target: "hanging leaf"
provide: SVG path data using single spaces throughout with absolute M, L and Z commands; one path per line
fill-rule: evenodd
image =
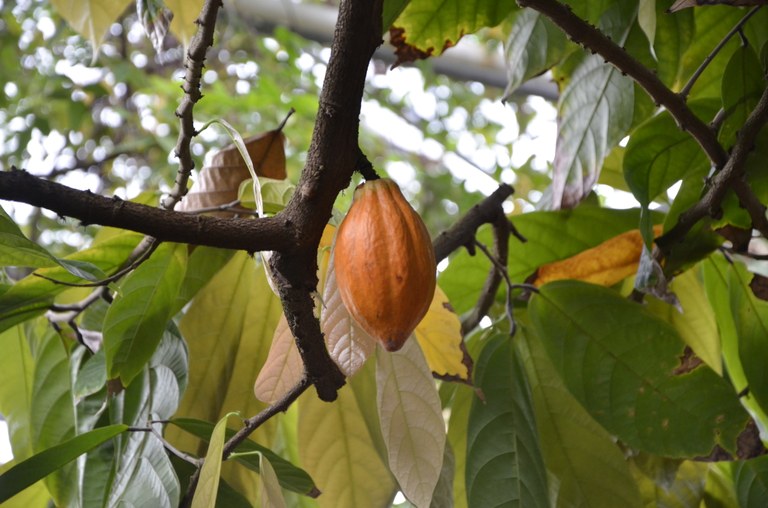
M 326 345 L 330 356 L 339 367 L 346 377 L 351 377 L 361 368 L 374 349 L 377 342 L 359 326 L 349 313 L 342 300 L 336 282 L 334 262 L 332 256 L 327 269 L 327 275 L 323 292 L 323 302 L 324 306 L 321 318 L 321 329 L 325 337 Z
M 266 403 L 271 404 L 279 400 L 299 383 L 304 374 L 304 366 L 288 323 L 285 317 L 281 316 L 274 333 L 268 356 L 255 381 L 254 392 L 256 398 Z
M 597 246 L 563 260 L 543 265 L 537 269 L 535 276 L 532 280 L 533 285 L 539 286 L 557 280 L 574 279 L 606 286 L 610 286 L 636 273 L 644 243 L 640 230 L 635 229 L 616 236 L 604 242 Z M 657 224 L 654 228 L 654 235 L 659 236 L 662 231 L 662 226 Z
M 131 0 L 111 0 L 107 1 L 93 0 L 78 1 L 72 0 L 52 0 L 52 5 L 60 16 L 67 21 L 72 28 L 82 36 L 91 42 L 93 49 L 94 59 L 109 28 L 123 13 L 129 4 Z
M 6 501 L 26 488 L 72 461 L 78 457 L 128 429 L 127 425 L 112 425 L 88 432 L 72 438 L 60 444 L 45 450 L 18 464 L 0 476 L 0 502 Z
M 475 384 L 483 392 L 484 400 L 475 397 L 472 403 L 467 430 L 466 482 L 469 508 L 493 506 L 516 505 L 530 507 L 549 507 L 546 471 L 542 457 L 536 427 L 529 385 L 519 356 L 508 336 L 496 336 L 488 341 L 481 354 L 477 364 Z
M 603 160 L 614 146 L 622 139 L 632 124 L 635 98 L 633 81 L 613 66 L 605 64 L 603 58 L 598 55 L 587 56 L 574 68 L 567 86 L 562 92 L 558 106 L 560 117 L 554 164 L 551 209 L 575 207 L 591 190 L 598 178 Z M 601 27 L 619 44 L 623 44 L 636 15 L 629 10 L 616 5 L 614 9 L 607 12 L 601 21 Z
M 740 508 L 759 508 L 763 506 L 768 498 L 768 456 L 761 457 L 749 460 L 736 462 L 731 465 L 734 487 Z
M 429 506 L 442 468 L 445 443 L 445 429 L 440 402 L 431 373 L 417 342 L 407 341 L 399 352 L 388 353 L 378 347 L 376 364 L 377 400 L 382 433 L 387 447 L 389 467 L 407 498 L 417 506 Z
M 173 13 L 169 9 L 165 7 L 163 0 L 139 0 L 136 2 L 137 8 L 137 15 L 147 36 L 152 44 L 157 54 L 161 53 L 163 49 L 163 43 L 173 17 Z
M 510 35 L 505 44 L 505 61 L 508 78 L 508 83 L 503 96 L 507 99 L 523 82 L 546 71 L 556 64 L 565 56 L 567 39 L 564 33 L 546 17 L 534 9 L 518 9 L 511 14 L 512 25 L 509 31 Z
M 656 0 L 640 0 L 638 11 L 638 23 L 648 40 L 652 53 L 654 53 L 654 46 L 656 35 L 657 20 L 656 9 Z
M 527 368 L 535 411 L 537 427 L 544 459 L 548 470 L 556 476 L 558 483 L 556 508 L 581 506 L 592 508 L 612 508 L 618 506 L 641 508 L 640 496 L 624 456 L 612 436 L 590 416 L 564 386 L 537 338 L 525 332 L 521 344 L 521 359 Z
M 258 453 L 260 465 L 260 476 L 259 491 L 261 494 L 261 508 L 285 508 L 286 504 L 274 470 L 265 455 Z
M 469 382 L 471 377 L 472 360 L 464 348 L 460 322 L 444 292 L 437 286 L 429 310 L 415 330 L 414 334 L 424 355 L 428 365 L 434 374 L 443 379 L 457 380 Z
M 223 447 L 224 447 L 226 424 L 228 417 L 235 413 L 230 413 L 225 416 L 217 423 L 212 432 L 205 459 L 201 471 L 198 484 L 191 505 L 192 508 L 215 508 L 221 470 Z
M 321 401 L 313 394 L 307 394 L 299 399 L 297 436 L 298 440 L 298 452 L 302 463 L 315 480 L 322 494 L 318 499 L 319 507 L 352 508 L 367 506 L 384 506 L 390 501 L 396 487 L 391 475 L 377 452 L 355 395 L 349 387 L 345 386 L 339 391 L 337 400 L 330 404 Z
M 748 419 L 729 383 L 705 366 L 691 369 L 680 363 L 683 345 L 674 329 L 651 314 L 645 309 L 608 289 L 575 281 L 559 281 L 542 287 L 539 294 L 532 297 L 529 308 L 533 328 L 544 344 L 554 365 L 568 388 L 598 422 L 629 445 L 637 449 L 670 457 L 707 456 L 717 444 L 726 450 L 734 452 L 737 437 L 744 428 Z M 624 393 L 626 397 L 611 397 L 612 393 Z
M 759 102 L 761 96 L 766 87 L 766 79 L 761 62 L 754 48 L 748 44 L 744 44 L 734 52 L 727 64 L 722 79 L 722 106 L 726 114 L 718 136 L 725 147 L 732 147 L 736 140 L 738 132 Z
M 134 377 L 138 375 L 155 350 L 160 341 L 164 329 L 171 316 L 174 304 L 185 273 L 187 260 L 187 246 L 183 244 L 161 244 L 154 253 L 121 283 L 116 297 L 106 314 L 103 331 L 108 373 L 109 378 L 119 378 L 123 386 L 128 386 Z

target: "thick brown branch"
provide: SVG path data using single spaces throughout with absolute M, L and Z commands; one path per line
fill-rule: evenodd
M 544 14 L 563 30 L 574 41 L 599 54 L 608 62 L 633 79 L 649 94 L 656 104 L 665 107 L 683 130 L 688 131 L 703 149 L 714 166 L 719 169 L 726 163 L 727 155 L 717 139 L 716 134 L 710 127 L 693 113 L 682 96 L 673 92 L 652 71 L 630 55 L 596 28 L 574 14 L 569 7 L 555 0 L 518 0 L 518 4 L 523 7 L 529 7 Z
M 449 229 L 438 235 L 433 241 L 437 263 L 445 258 L 453 251 L 463 246 L 474 245 L 476 231 L 481 225 L 494 222 L 497 217 L 503 203 L 515 190 L 507 184 L 501 184 L 498 189 L 480 203 L 472 207 L 467 214 Z
M 185 64 L 186 72 L 182 88 L 185 93 L 181 103 L 175 113 L 180 120 L 180 129 L 175 150 L 176 155 L 179 160 L 179 167 L 173 189 L 169 195 L 162 202 L 163 208 L 170 209 L 187 193 L 187 183 L 194 164 L 190 148 L 192 139 L 196 134 L 194 126 L 193 112 L 194 106 L 201 98 L 200 85 L 207 49 L 212 46 L 217 14 L 222 4 L 221 0 L 206 0 L 196 22 L 199 27 L 190 43 Z
M 288 250 L 293 247 L 293 232 L 276 218 L 252 219 L 226 219 L 175 212 L 94 194 L 90 192 L 77 190 L 63 185 L 36 177 L 24 171 L 15 169 L 8 172 L 0 172 L 0 199 L 22 202 L 51 210 L 61 216 L 70 217 L 80 220 L 84 225 L 97 224 L 129 230 L 151 236 L 161 241 L 179 242 L 255 252 L 263 250 Z
M 674 227 L 657 239 L 656 243 L 665 255 L 672 245 L 683 240 L 688 232 L 698 221 L 707 216 L 719 214 L 721 204 L 727 192 L 744 174 L 746 161 L 749 154 L 753 149 L 756 138 L 759 132 L 768 121 L 768 87 L 763 93 L 756 107 L 746 121 L 739 133 L 737 140 L 723 169 L 714 176 L 704 196 L 694 205 L 680 215 Z M 748 199 L 747 203 L 741 203 L 754 213 L 754 209 L 750 196 L 744 195 L 739 198 Z M 758 219 L 756 227 L 762 227 L 766 221 Z M 741 185 L 735 185 L 737 191 Z

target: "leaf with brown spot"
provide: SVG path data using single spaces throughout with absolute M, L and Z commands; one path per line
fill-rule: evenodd
M 689 346 L 686 346 L 682 355 L 679 357 L 680 363 L 673 371 L 673 375 L 682 375 L 692 371 L 701 365 L 703 365 L 703 361 L 697 356 Z
M 538 287 L 552 281 L 570 279 L 578 280 L 606 286 L 610 286 L 636 273 L 643 246 L 643 239 L 638 228 L 618 235 L 592 248 L 588 249 L 566 259 L 542 265 L 529 280 L 533 284 Z M 654 228 L 654 235 L 658 236 L 662 231 L 662 226 L 657 224 Z
M 210 165 L 203 167 L 195 183 L 178 207 L 180 211 L 192 211 L 217 207 L 229 204 L 238 199 L 238 192 L 242 182 L 251 178 L 249 171 L 236 146 L 232 143 L 214 155 Z M 281 130 L 274 130 L 245 139 L 245 145 L 258 176 L 281 180 L 287 177 L 284 145 L 285 137 Z M 233 207 L 231 211 L 217 211 L 210 214 L 223 217 L 230 217 L 236 215 L 237 211 L 244 211 L 243 207 Z
M 750 283 L 750 288 L 755 296 L 760 299 L 768 301 L 768 278 L 764 276 L 755 273 Z

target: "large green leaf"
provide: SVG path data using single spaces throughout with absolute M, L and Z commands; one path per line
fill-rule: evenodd
M 253 384 L 257 374 L 266 359 L 273 333 L 282 312 L 282 306 L 267 283 L 263 268 L 244 252 L 239 252 L 198 292 L 179 324 L 189 348 L 190 358 L 189 383 L 176 415 L 208 421 L 217 421 L 229 411 L 239 411 L 244 415 L 253 415 L 267 407 L 253 396 Z M 221 476 L 233 487 L 255 503 L 258 477 L 253 472 L 238 465 L 224 463 Z M 166 432 L 167 439 L 180 449 L 200 454 L 204 451 L 199 438 L 187 434 L 176 428 L 169 428 Z M 253 438 L 266 446 L 271 446 L 276 426 L 274 421 L 270 420 L 253 434 Z
M 754 48 L 749 45 L 743 45 L 734 52 L 727 64 L 722 79 L 722 106 L 727 116 L 720 130 L 719 137 L 726 147 L 732 146 L 735 141 L 738 132 L 757 104 L 766 86 L 766 77 L 758 56 Z
M 610 508 L 619 506 L 641 508 L 640 497 L 623 453 L 616 444 L 612 436 L 591 417 L 566 389 L 551 363 L 538 339 L 525 332 L 520 344 L 522 359 L 526 366 L 532 394 L 541 446 L 547 469 L 558 478 L 558 486 L 556 507 Z
M 564 32 L 557 27 L 547 18 L 537 11 L 530 9 L 522 9 L 514 12 L 511 16 L 511 22 L 510 35 L 505 44 L 505 61 L 509 80 L 504 95 L 508 97 L 525 81 L 546 71 L 562 59 L 566 51 L 567 40 Z
M 604 427 L 634 448 L 671 457 L 686 457 L 709 455 L 716 444 L 733 453 L 737 437 L 748 421 L 748 416 L 739 403 L 731 385 L 704 365 L 697 368 L 679 364 L 684 345 L 673 328 L 652 315 L 641 306 L 627 300 L 609 289 L 574 281 L 561 281 L 546 285 L 532 298 L 529 308 L 533 326 L 569 390 Z
M 761 508 L 765 506 L 766 499 L 768 499 L 768 455 L 749 460 L 736 462 L 732 465 L 732 472 L 736 494 L 741 508 Z
M 728 6 L 709 6 L 703 9 L 699 8 L 693 10 L 695 22 L 695 34 L 684 54 L 682 60 L 681 79 L 687 81 L 718 44 L 723 40 L 727 32 L 731 30 L 743 15 L 741 11 Z M 691 97 L 719 97 L 721 92 L 720 85 L 725 67 L 731 55 L 740 45 L 739 37 L 732 37 L 724 47 L 717 53 L 698 78 L 691 92 Z
M 642 205 L 646 206 L 677 181 L 683 179 L 703 179 L 710 168 L 710 164 L 700 147 L 690 135 L 678 127 L 675 120 L 665 111 L 645 122 L 633 132 L 627 145 L 623 160 L 624 177 L 632 193 Z M 690 106 L 706 116 L 714 115 L 718 106 L 712 101 L 702 101 Z
M 33 447 L 36 453 L 55 446 L 76 436 L 76 421 L 70 369 L 70 355 L 61 339 L 45 321 L 38 320 L 27 325 L 27 336 L 32 340 L 32 351 L 35 363 L 32 390 L 30 396 L 30 411 L 29 418 Z M 66 464 L 45 479 L 45 484 L 57 505 L 67 505 L 76 501 L 79 494 L 79 486 L 77 480 L 77 469 L 75 464 Z
M 541 453 L 529 384 L 519 355 L 508 336 L 501 335 L 494 338 L 487 343 L 476 365 L 476 386 L 483 392 L 484 400 L 474 398 L 470 412 L 467 433 L 466 484 L 469 507 L 507 506 L 550 507 L 546 471 Z
M 124 425 L 111 425 L 82 434 L 43 451 L 18 464 L 0 476 L 0 502 L 6 501 L 17 493 L 62 467 L 75 459 L 79 456 L 98 446 L 104 442 L 127 430 L 128 426 Z
M 108 374 L 109 378 L 119 378 L 124 386 L 128 386 L 134 378 L 138 375 L 157 347 L 170 317 L 186 269 L 187 255 L 187 246 L 183 244 L 161 244 L 148 260 L 143 263 L 121 283 L 117 296 L 107 312 L 103 330 Z
M 276 454 L 269 449 L 247 438 L 234 450 L 238 454 L 234 459 L 254 471 L 259 472 L 259 459 L 256 452 L 263 454 L 267 457 L 275 470 L 281 484 L 284 488 L 301 494 L 313 496 L 318 494 L 317 488 L 309 474 Z M 212 423 L 190 418 L 173 418 L 170 423 L 182 430 L 205 441 L 209 439 L 214 427 Z M 237 431 L 228 427 L 225 432 L 226 439 L 231 438 Z
M 339 391 L 337 400 L 330 404 L 320 401 L 314 393 L 308 393 L 299 400 L 297 439 L 301 462 L 315 480 L 322 494 L 318 499 L 319 506 L 335 507 L 384 506 L 390 501 L 396 488 L 395 482 L 373 443 L 365 420 L 353 391 L 347 386 Z M 364 469 L 358 466 L 365 463 Z
M 20 229 L 7 213 L 0 206 L 0 266 L 20 266 L 37 268 L 40 267 L 48 267 L 57 265 L 55 257 L 42 247 L 28 239 L 24 236 Z
M 189 255 L 188 260 L 187 267 L 184 278 L 176 298 L 171 315 L 176 315 L 210 280 L 234 255 L 235 251 L 204 246 L 195 246 Z
M 533 274 L 540 265 L 566 258 L 584 250 L 593 247 L 614 236 L 637 227 L 639 220 L 638 210 L 613 210 L 590 206 L 582 206 L 575 209 L 552 212 L 534 212 L 515 216 L 510 219 L 528 242 L 522 243 L 516 238 L 510 239 L 509 250 L 508 272 L 512 283 L 520 283 Z M 491 267 L 490 261 L 479 251 L 474 257 L 462 250 L 452 255 L 448 268 L 440 274 L 439 284 L 449 297 L 452 305 L 460 315 L 473 307 L 481 290 L 479 282 L 484 279 Z M 486 245 L 491 245 L 492 240 L 489 228 L 482 228 L 477 239 Z
M 81 279 L 62 267 L 40 268 L 15 284 L 9 289 L 0 295 L 0 332 L 16 324 L 41 314 L 53 303 L 56 296 L 68 289 L 68 287 L 36 276 L 38 274 L 59 281 L 70 283 L 81 282 Z M 94 244 L 91 248 L 71 254 L 62 259 L 69 261 L 90 263 L 107 273 L 112 272 L 125 261 L 142 237 L 133 233 L 125 233 Z
M 475 32 L 480 28 L 494 26 L 500 23 L 516 6 L 514 0 L 411 0 L 393 24 L 405 30 L 405 36 L 408 43 L 425 52 L 433 50 L 435 55 L 440 54 L 446 43 L 455 44 L 463 35 Z
M 632 124 L 635 100 L 633 81 L 614 67 L 606 64 L 603 58 L 598 55 L 591 55 L 582 59 L 572 71 L 569 81 L 561 95 L 558 107 L 560 116 L 554 166 L 551 208 L 558 209 L 562 207 L 572 208 L 586 196 L 597 181 L 603 160 L 624 136 Z M 623 45 L 636 16 L 636 9 L 617 4 L 602 17 L 601 26 L 613 40 Z

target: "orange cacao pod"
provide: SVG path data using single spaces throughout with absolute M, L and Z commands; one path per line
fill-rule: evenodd
M 334 260 L 337 283 L 343 302 L 352 316 L 366 332 L 381 342 L 388 351 L 395 351 L 401 348 L 426 313 L 433 298 L 436 284 L 436 262 L 431 239 L 421 218 L 405 199 L 396 183 L 388 179 L 377 179 L 361 184 L 355 191 L 351 208 L 339 227 L 334 250 Z

